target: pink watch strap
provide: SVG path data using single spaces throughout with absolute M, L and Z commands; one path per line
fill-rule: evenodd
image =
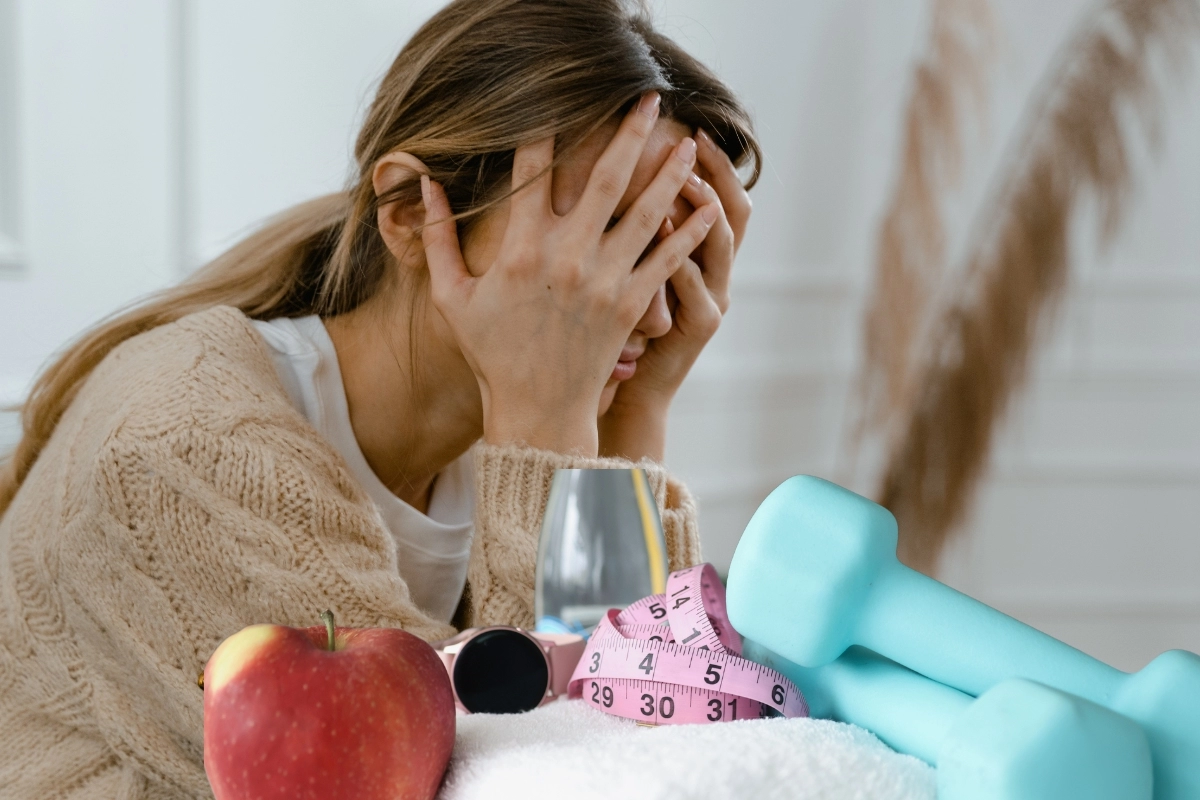
M 550 665 L 550 690 L 552 698 L 567 693 L 569 682 L 586 646 L 586 640 L 576 634 L 537 633 L 531 633 L 537 640 L 554 645 L 547 649 L 547 655 Z

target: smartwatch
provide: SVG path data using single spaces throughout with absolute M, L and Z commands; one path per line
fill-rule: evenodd
M 531 710 L 566 693 L 570 678 L 586 646 L 586 640 L 577 634 L 532 632 L 509 626 L 489 626 L 466 629 L 455 636 L 432 645 L 448 671 L 457 707 L 467 713 L 518 713 Z

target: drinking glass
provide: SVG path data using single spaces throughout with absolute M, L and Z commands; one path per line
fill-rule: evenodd
M 668 572 L 665 542 L 659 512 L 643 469 L 559 469 L 555 472 L 541 530 L 536 574 L 535 611 L 539 631 L 591 631 L 609 608 L 622 608 L 646 596 L 663 592 Z

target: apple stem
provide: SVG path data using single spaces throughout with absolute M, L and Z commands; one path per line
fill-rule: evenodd
M 324 622 L 328 633 L 328 651 L 335 651 L 335 628 L 334 615 L 331 610 L 325 610 L 320 616 Z

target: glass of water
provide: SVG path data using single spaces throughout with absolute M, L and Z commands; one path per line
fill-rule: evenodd
M 658 509 L 643 469 L 556 469 L 541 530 L 536 578 L 535 613 L 539 630 L 585 632 L 594 628 L 608 609 L 624 607 L 648 595 L 663 592 L 668 572 L 665 541 Z

